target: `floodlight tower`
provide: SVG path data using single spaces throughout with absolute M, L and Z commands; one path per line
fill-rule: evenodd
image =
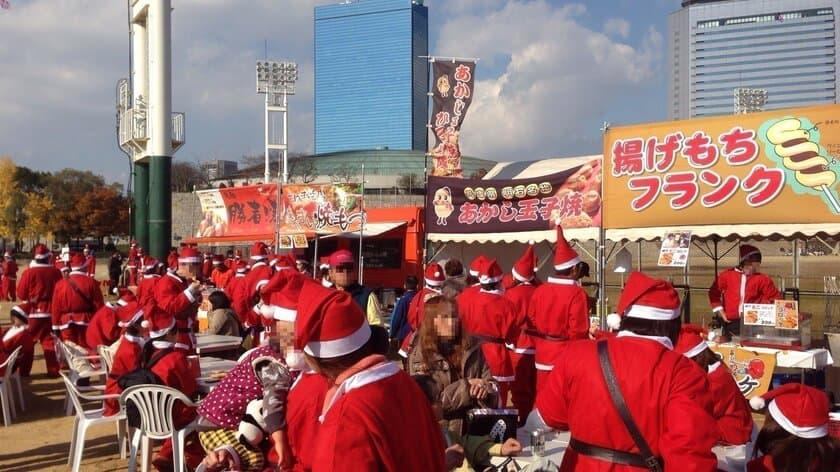
M 270 179 L 270 164 L 269 151 L 273 149 L 282 150 L 282 183 L 288 183 L 288 116 L 287 95 L 295 95 L 295 84 L 298 77 L 298 68 L 296 63 L 292 62 L 264 61 L 256 61 L 256 81 L 258 94 L 265 94 L 265 154 L 264 183 L 268 183 Z M 281 143 L 272 142 L 270 131 L 270 112 L 281 112 L 283 117 L 283 134 Z

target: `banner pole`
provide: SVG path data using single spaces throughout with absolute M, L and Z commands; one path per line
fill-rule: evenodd
M 359 274 L 358 279 L 360 285 L 363 285 L 364 266 L 363 243 L 363 233 L 366 220 L 365 206 L 364 202 L 365 186 L 365 167 L 363 162 L 361 165 L 362 182 L 361 203 L 361 210 L 362 218 L 359 231 Z
M 604 222 L 603 205 L 599 226 L 598 261 L 599 306 L 598 310 L 600 325 L 602 327 L 606 327 L 607 306 L 606 301 L 606 283 L 605 279 L 606 273 L 606 258 L 605 254 L 606 232 Z M 601 195 L 604 196 L 604 170 L 607 163 L 603 161 L 607 158 L 607 153 L 604 153 L 600 167 L 601 171 Z M 609 123 L 603 122 L 602 132 L 604 141 L 608 140 Z
M 429 146 L 429 135 L 432 129 L 431 120 L 431 102 L 433 94 L 432 89 L 432 76 L 431 65 L 436 59 L 432 56 L 420 56 L 427 58 L 427 75 L 429 87 L 427 90 L 427 114 L 426 139 L 424 157 L 424 170 L 423 179 L 424 183 L 423 202 L 423 212 L 424 220 L 427 216 L 428 208 L 426 204 L 426 197 L 428 193 L 428 168 Z M 422 260 L 424 265 L 429 262 L 427 258 L 430 251 L 428 247 L 428 230 L 423 230 L 423 251 Z M 425 221 L 424 228 L 426 228 Z

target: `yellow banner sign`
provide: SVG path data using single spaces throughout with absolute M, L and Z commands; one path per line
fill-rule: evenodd
M 820 223 L 840 222 L 840 200 L 837 189 L 840 151 L 840 105 L 824 106 L 610 128 L 604 138 L 604 223 L 607 228 L 682 226 L 713 224 Z
M 734 345 L 722 345 L 710 344 L 709 348 L 718 355 L 731 372 L 741 392 L 747 399 L 766 393 L 771 386 L 773 373 L 776 363 L 775 354 L 759 354 Z

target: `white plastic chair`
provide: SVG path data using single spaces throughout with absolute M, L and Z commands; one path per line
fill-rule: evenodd
M 160 440 L 171 438 L 172 442 L 174 470 L 180 472 L 185 470 L 184 464 L 185 460 L 184 447 L 187 435 L 196 429 L 196 420 L 181 429 L 175 429 L 172 414 L 174 404 L 177 400 L 189 407 L 197 407 L 184 393 L 171 387 L 156 385 L 136 385 L 124 390 L 120 397 L 121 410 L 125 411 L 125 406 L 128 401 L 133 402 L 139 413 L 141 421 L 140 427 L 134 432 L 129 453 L 129 471 L 136 471 L 136 455 L 142 440 L 142 468 L 144 472 L 149 470 L 151 459 L 151 439 Z
M 84 449 L 86 431 L 90 426 L 112 422 L 116 423 L 118 444 L 121 458 L 125 458 L 125 443 L 127 439 L 126 420 L 124 409 L 112 416 L 104 416 L 104 408 L 84 410 L 81 400 L 100 401 L 107 399 L 116 399 L 121 396 L 117 394 L 103 394 L 93 395 L 81 393 L 66 372 L 60 372 L 61 377 L 64 381 L 68 397 L 75 407 L 76 413 L 69 452 L 68 462 L 72 467 L 73 472 L 79 471 Z
M 23 347 L 19 345 L 9 356 L 6 361 L 0 364 L 0 368 L 6 368 L 0 383 L 0 403 L 2 403 L 2 411 L 4 419 L 4 426 L 11 426 L 11 421 L 16 415 L 13 391 L 11 384 L 13 376 L 13 371 L 16 366 L 16 361 Z M 20 381 L 18 377 L 18 389 L 20 389 Z
M 54 336 L 56 348 L 59 359 L 62 359 L 67 364 L 69 371 L 69 376 L 73 384 L 76 385 L 80 379 L 88 379 L 93 377 L 104 376 L 107 374 L 104 367 L 82 371 L 74 368 L 74 361 L 84 361 L 99 360 L 100 356 L 81 356 L 74 352 L 58 337 Z M 78 392 L 91 392 L 104 390 L 104 385 L 93 385 L 95 386 L 77 387 Z M 68 417 L 73 414 L 73 405 L 68 396 L 65 400 L 65 413 Z
M 102 367 L 105 371 L 106 375 L 110 372 L 113 365 L 113 353 L 108 345 L 104 345 L 97 346 L 97 351 L 102 364 Z

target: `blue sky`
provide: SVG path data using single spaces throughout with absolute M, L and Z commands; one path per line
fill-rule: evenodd
M 600 123 L 624 124 L 664 120 L 667 85 L 665 63 L 668 13 L 679 8 L 679 0 L 608 0 L 567 2 L 552 0 L 425 0 L 430 12 L 430 50 L 440 55 L 479 56 L 475 102 L 463 125 L 463 153 L 503 161 L 600 153 Z M 0 10 L 0 65 L 0 155 L 9 155 L 19 164 L 47 171 L 69 167 L 102 173 L 109 181 L 127 182 L 127 158 L 116 148 L 114 132 L 114 89 L 116 81 L 128 74 L 126 2 L 94 0 L 10 0 L 12 10 Z M 254 92 L 254 60 L 263 57 L 263 40 L 269 39 L 269 58 L 297 60 L 301 69 L 297 95 L 291 99 L 290 145 L 293 151 L 312 152 L 313 146 L 312 8 L 325 0 L 173 0 L 173 109 L 187 113 L 187 143 L 174 157 L 181 160 L 238 159 L 242 154 L 261 153 L 263 136 L 262 98 Z

